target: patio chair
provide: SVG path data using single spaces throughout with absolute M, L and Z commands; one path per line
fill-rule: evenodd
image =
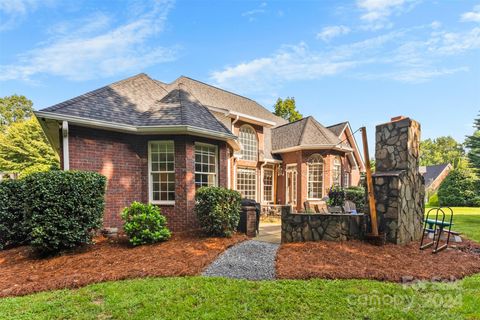
M 356 211 L 356 207 L 355 203 L 349 200 L 346 200 L 344 206 L 344 212 L 347 213 L 351 213 L 352 211 Z

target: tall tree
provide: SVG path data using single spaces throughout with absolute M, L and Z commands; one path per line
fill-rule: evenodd
M 421 142 L 420 147 L 420 165 L 426 166 L 449 163 L 456 167 L 465 156 L 465 151 L 462 144 L 458 143 L 455 139 L 450 136 L 446 136 L 433 139 L 428 139 Z
M 0 98 L 0 131 L 4 131 L 7 126 L 17 121 L 23 120 L 31 117 L 33 113 L 33 105 L 32 101 L 21 95 L 13 95 Z
M 283 100 L 280 98 L 278 98 L 276 103 L 274 107 L 275 111 L 273 113 L 278 116 L 281 117 L 290 122 L 293 122 L 299 120 L 303 118 L 303 115 L 299 113 L 296 106 L 295 99 L 294 97 L 288 97 Z
M 59 167 L 59 160 L 46 138 L 40 125 L 35 117 L 31 117 L 30 119 L 18 121 L 10 124 L 0 136 L 0 171 L 18 173 L 25 175 L 39 171 L 45 171 Z
M 470 163 L 475 170 L 480 176 L 480 114 L 478 118 L 474 121 L 475 131 L 472 136 L 467 137 L 466 142 L 466 147 L 469 148 L 468 158 Z

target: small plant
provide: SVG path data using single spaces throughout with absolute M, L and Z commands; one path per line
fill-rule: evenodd
M 235 232 L 239 222 L 241 206 L 241 196 L 239 192 L 219 187 L 203 187 L 197 190 L 195 210 L 201 227 L 206 234 L 213 236 L 218 236 L 229 237 Z
M 346 194 L 343 188 L 336 186 L 332 186 L 329 191 L 328 195 L 329 199 L 328 200 L 328 204 L 329 206 L 338 207 L 343 207 L 345 203 Z
M 167 221 L 166 217 L 162 215 L 159 208 L 151 204 L 145 204 L 137 202 L 133 202 L 130 207 L 125 208 L 122 213 L 121 216 L 125 223 L 123 228 L 129 239 L 130 243 L 134 245 L 134 246 L 159 242 L 169 240 L 171 233 L 167 226 Z

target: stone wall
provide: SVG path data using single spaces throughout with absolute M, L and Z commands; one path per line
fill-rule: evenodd
M 329 241 L 343 241 L 355 239 L 362 239 L 365 234 L 365 216 L 361 214 L 357 215 L 343 214 L 319 214 L 291 213 L 291 206 L 284 206 L 282 209 L 282 224 L 281 239 L 282 243 L 328 240 Z
M 380 231 L 386 233 L 387 241 L 398 244 L 406 244 L 412 241 L 420 240 L 422 231 L 422 225 L 424 210 L 424 200 L 425 188 L 423 178 L 419 172 L 419 149 L 421 128 L 419 123 L 409 118 L 399 118 L 376 127 L 376 172 L 374 176 L 374 187 L 376 199 L 376 205 L 379 222 Z

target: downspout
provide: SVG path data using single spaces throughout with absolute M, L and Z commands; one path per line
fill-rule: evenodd
M 62 146 L 63 152 L 63 169 L 68 172 L 69 168 L 69 132 L 68 121 L 63 121 L 62 124 L 62 136 L 63 148 Z
M 236 166 L 235 155 L 233 152 L 232 156 L 233 164 L 233 185 L 231 185 L 231 189 L 236 190 Z M 236 117 L 234 121 L 232 121 L 231 126 L 231 131 L 233 135 L 234 133 L 234 124 L 238 121 L 240 116 L 238 115 L 236 115 Z M 230 173 L 228 177 L 229 185 L 230 183 Z M 229 173 L 230 171 L 230 159 L 228 163 L 229 165 Z

